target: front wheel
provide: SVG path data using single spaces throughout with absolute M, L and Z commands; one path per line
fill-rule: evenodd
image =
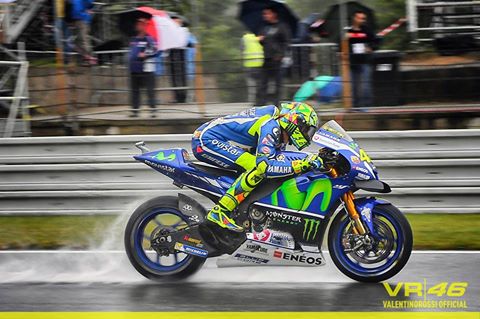
M 335 217 L 331 224 L 328 236 L 328 246 L 331 258 L 340 271 L 352 279 L 363 282 L 379 282 L 390 278 L 397 274 L 406 264 L 410 256 L 413 243 L 412 230 L 405 216 L 392 204 L 378 205 L 372 210 L 372 216 L 375 233 L 362 236 L 355 234 L 353 224 L 345 211 L 340 211 Z
M 177 252 L 168 256 L 160 256 L 151 246 L 151 239 L 161 232 L 172 232 L 188 227 L 188 219 L 178 210 L 178 198 L 170 196 L 162 196 L 150 200 L 138 207 L 132 215 L 127 225 L 125 232 L 125 248 L 129 259 L 133 266 L 143 275 L 148 278 L 153 280 L 170 279 L 180 279 L 191 275 L 197 271 L 205 262 L 204 258 L 188 255 L 181 252 Z

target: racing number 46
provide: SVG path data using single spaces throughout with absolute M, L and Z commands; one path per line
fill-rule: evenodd
M 369 163 L 372 161 L 371 159 L 366 152 L 362 149 L 361 148 L 359 152 L 360 158 L 361 160 L 366 162 Z

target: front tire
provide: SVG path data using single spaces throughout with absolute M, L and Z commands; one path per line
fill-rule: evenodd
M 410 256 L 413 244 L 413 240 L 412 231 L 410 225 L 405 217 L 395 206 L 389 204 L 387 205 L 377 205 L 372 212 L 372 217 L 377 236 L 376 253 L 373 249 L 369 250 L 360 248 L 356 250 L 352 249 L 345 249 L 351 234 L 352 224 L 345 210 L 340 211 L 335 217 L 331 224 L 328 236 L 328 246 L 331 258 L 340 271 L 352 279 L 363 282 L 378 282 L 389 279 L 401 271 L 406 264 Z
M 173 231 L 188 227 L 189 223 L 188 219 L 184 216 L 178 208 L 178 198 L 171 196 L 160 196 L 152 199 L 144 203 L 136 209 L 130 218 L 126 227 L 124 240 L 126 252 L 130 261 L 137 271 L 146 277 L 152 280 L 181 279 L 185 278 L 195 273 L 205 262 L 204 258 L 193 256 L 179 252 L 172 254 L 170 259 L 166 257 L 158 255 L 150 246 L 150 239 L 159 231 L 165 229 L 169 231 Z

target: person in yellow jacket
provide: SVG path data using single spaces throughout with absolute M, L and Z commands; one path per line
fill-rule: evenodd
M 254 34 L 249 32 L 243 35 L 241 44 L 242 52 L 243 66 L 245 71 L 248 96 L 248 102 L 254 102 L 256 97 L 257 92 L 257 88 L 264 56 L 263 51 L 263 47 L 260 43 L 257 36 Z

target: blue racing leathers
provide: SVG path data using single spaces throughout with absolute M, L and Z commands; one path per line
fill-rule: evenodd
M 282 141 L 282 133 L 278 118 L 280 114 L 275 105 L 260 107 L 254 107 L 236 114 L 215 119 L 202 125 L 194 132 L 192 140 L 192 148 L 194 156 L 199 160 L 220 167 L 244 171 L 220 200 L 217 206 L 212 210 L 233 211 L 245 197 L 265 178 L 283 177 L 299 173 L 296 162 L 301 162 L 307 155 L 303 153 L 298 153 L 298 158 L 291 159 L 281 154 L 285 147 Z

